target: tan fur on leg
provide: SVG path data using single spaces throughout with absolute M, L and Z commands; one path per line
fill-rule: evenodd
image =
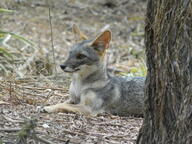
M 90 108 L 83 105 L 77 104 L 78 105 L 63 103 L 59 103 L 61 104 L 51 105 L 53 106 L 48 106 L 44 107 L 44 110 L 49 113 L 56 112 L 63 112 L 76 113 L 76 112 L 89 115 L 91 112 Z

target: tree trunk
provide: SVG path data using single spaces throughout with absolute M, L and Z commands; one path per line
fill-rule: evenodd
M 140 130 L 137 140 L 137 144 L 192 144 L 192 0 L 148 0 L 146 19 L 145 38 L 147 60 L 148 74 L 146 79 L 145 96 L 145 109 L 143 126 Z

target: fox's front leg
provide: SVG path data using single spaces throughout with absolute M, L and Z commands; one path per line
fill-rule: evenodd
M 66 104 L 79 104 L 80 102 L 80 100 L 77 100 L 72 97 L 71 97 L 64 102 Z
M 53 106 L 48 106 L 44 107 L 44 111 L 49 113 L 56 112 L 65 112 L 72 113 L 76 113 L 89 114 L 87 115 L 91 114 L 91 111 L 89 107 L 79 104 L 73 104 L 63 103 L 59 103 L 61 104 L 51 105 Z

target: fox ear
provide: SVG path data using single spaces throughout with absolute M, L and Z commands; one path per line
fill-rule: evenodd
M 80 31 L 79 27 L 75 24 L 74 23 L 72 28 L 75 38 L 76 42 L 79 41 L 88 39 L 88 38 L 85 34 Z
M 111 39 L 111 31 L 109 30 L 107 30 L 105 31 L 97 37 L 91 45 L 92 46 L 93 46 L 95 50 L 102 54 L 103 52 L 104 54 L 105 50 L 109 48 L 109 43 Z

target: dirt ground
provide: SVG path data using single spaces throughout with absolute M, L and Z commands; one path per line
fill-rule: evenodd
M 64 113 L 52 114 L 41 113 L 39 110 L 42 106 L 53 104 L 65 101 L 68 97 L 68 90 L 71 77 L 64 73 L 60 70 L 59 66 L 64 60 L 70 47 L 75 43 L 71 28 L 73 23 L 79 24 L 80 29 L 91 38 L 95 38 L 99 33 L 106 29 L 111 29 L 113 35 L 111 44 L 107 54 L 109 71 L 114 74 L 129 76 L 146 76 L 146 71 L 144 49 L 144 27 L 145 1 L 139 0 L 124 0 L 120 1 L 112 0 L 54 0 L 0 0 L 0 8 L 4 8 L 15 11 L 12 13 L 0 13 L 0 30 L 17 34 L 22 36 L 30 42 L 21 39 L 11 34 L 0 35 L 0 48 L 6 49 L 12 57 L 11 59 L 0 53 L 0 143 L 10 144 L 21 143 L 26 143 L 33 144 L 37 143 L 58 144 L 66 144 L 64 143 L 75 144 L 79 143 L 86 144 L 131 144 L 135 143 L 138 132 L 142 124 L 142 118 L 113 116 L 109 114 L 104 114 L 94 117 L 77 114 L 68 114 Z M 22 128 L 27 132 L 28 138 L 25 142 L 26 137 L 21 134 Z M 49 7 L 50 9 L 51 19 L 49 16 Z M 50 21 L 52 28 L 52 34 L 51 32 Z

